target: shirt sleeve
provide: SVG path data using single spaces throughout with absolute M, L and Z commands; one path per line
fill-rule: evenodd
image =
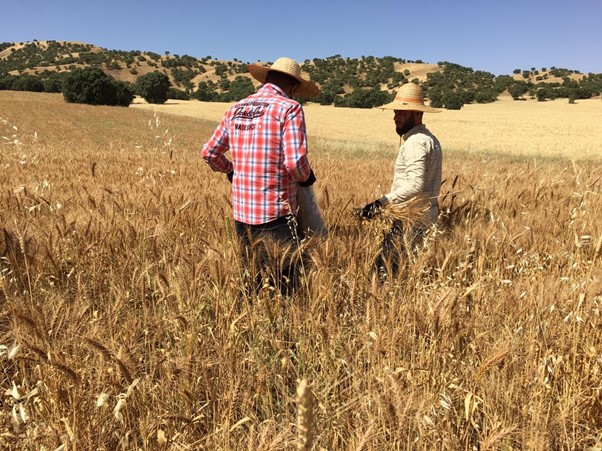
M 390 193 L 381 198 L 381 203 L 385 204 L 389 202 L 400 203 L 406 201 L 424 191 L 427 160 L 430 150 L 427 140 L 413 139 L 405 143 L 403 147 L 404 157 L 403 163 L 400 168 L 396 165 L 393 185 Z
M 227 114 L 221 121 L 208 142 L 202 147 L 202 158 L 206 161 L 213 171 L 228 173 L 233 170 L 232 162 L 226 158 L 224 154 L 229 150 L 229 138 L 227 126 Z
M 307 157 L 307 148 L 305 122 L 304 113 L 300 103 L 290 109 L 285 119 L 283 126 L 282 137 L 284 160 L 284 164 L 287 170 L 297 182 L 304 182 L 309 178 L 311 169 Z

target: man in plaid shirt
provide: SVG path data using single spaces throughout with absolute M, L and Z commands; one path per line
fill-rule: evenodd
M 311 186 L 316 180 L 307 158 L 307 140 L 304 113 L 302 107 L 292 96 L 307 98 L 315 97 L 319 91 L 316 85 L 302 77 L 300 66 L 291 58 L 280 58 L 270 67 L 253 64 L 247 67 L 253 77 L 264 84 L 257 92 L 238 102 L 228 109 L 209 141 L 202 148 L 202 157 L 214 171 L 226 173 L 232 185 L 232 202 L 236 233 L 241 242 L 243 264 L 247 267 L 258 266 L 271 269 L 270 282 L 284 292 L 289 293 L 294 287 L 298 264 L 290 258 L 280 259 L 278 255 L 271 257 L 265 241 L 276 241 L 281 249 L 294 250 L 298 244 L 295 216 L 297 209 L 296 195 L 298 186 Z M 261 287 L 261 273 L 255 271 L 255 282 Z M 231 153 L 231 161 L 224 155 L 229 149 Z

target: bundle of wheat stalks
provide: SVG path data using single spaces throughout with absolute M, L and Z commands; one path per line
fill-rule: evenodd
M 428 199 L 423 196 L 416 196 L 402 203 L 395 203 L 391 202 L 380 208 L 379 213 L 375 216 L 373 221 L 375 230 L 388 230 L 394 222 L 402 225 L 404 230 L 410 230 L 416 226 L 428 226 L 428 218 L 427 214 L 430 207 L 430 203 Z M 363 219 L 361 215 L 362 208 L 357 208 L 353 211 L 358 219 Z
M 410 228 L 419 225 L 427 225 L 427 215 L 430 205 L 428 200 L 423 196 L 415 196 L 407 201 L 400 203 L 395 203 L 391 202 L 384 207 L 380 215 L 380 218 L 387 223 L 398 222 L 402 223 L 405 227 Z

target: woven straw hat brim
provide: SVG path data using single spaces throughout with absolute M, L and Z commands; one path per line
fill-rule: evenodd
M 258 82 L 265 83 L 268 72 L 273 71 L 283 73 L 292 77 L 299 81 L 299 85 L 294 95 L 301 98 L 311 98 L 316 97 L 319 93 L 319 88 L 314 83 L 304 79 L 301 77 L 288 71 L 270 67 L 261 66 L 257 64 L 251 64 L 247 67 L 249 72 Z
M 380 109 L 397 110 L 403 110 L 425 112 L 434 113 L 438 113 L 441 111 L 426 105 L 425 106 L 423 93 L 421 88 L 419 85 L 412 83 L 407 83 L 401 86 L 394 99 L 391 103 L 381 106 Z
M 404 110 L 425 112 L 432 113 L 439 113 L 442 111 L 423 104 L 417 103 L 402 102 L 394 100 L 394 101 L 388 104 L 377 107 L 381 109 L 392 110 Z

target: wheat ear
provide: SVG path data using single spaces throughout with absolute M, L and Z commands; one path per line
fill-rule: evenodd
M 307 382 L 304 378 L 298 385 L 297 390 L 297 396 L 296 400 L 297 404 L 297 450 L 302 451 L 308 451 L 312 449 L 314 435 L 313 426 L 313 396 L 308 386 Z

